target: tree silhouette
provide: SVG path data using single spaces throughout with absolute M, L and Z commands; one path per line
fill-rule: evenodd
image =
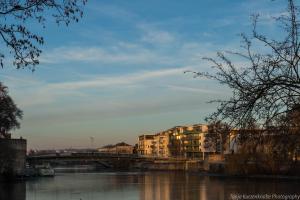
M 0 0 L 0 37 L 4 46 L 6 46 L 9 53 L 4 53 L 6 52 L 5 48 L 1 48 L 0 53 L 0 64 L 3 69 L 4 64 L 4 60 L 9 54 L 13 56 L 13 64 L 17 69 L 26 67 L 34 70 L 35 65 L 39 64 L 39 57 L 42 51 L 40 50 L 38 46 L 44 43 L 43 37 L 30 31 L 30 23 L 34 21 L 39 22 L 44 28 L 46 19 L 50 17 L 54 18 L 57 24 L 62 24 L 69 25 L 69 23 L 73 21 L 77 22 L 82 17 L 83 13 L 82 8 L 85 4 L 87 0 L 9 0 L 11 1 L 4 0 Z
M 22 119 L 22 115 L 23 115 L 22 111 L 18 108 L 12 99 L 8 94 L 8 91 L 6 86 L 4 86 L 0 81 L 0 137 L 5 138 L 9 137 L 9 136 L 8 132 L 13 129 L 19 128 L 20 126 L 19 120 Z

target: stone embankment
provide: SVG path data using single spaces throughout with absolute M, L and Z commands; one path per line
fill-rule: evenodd
M 197 160 L 193 159 L 194 160 L 188 159 L 175 159 L 169 158 L 171 159 L 156 159 L 150 160 L 146 162 L 139 163 L 134 167 L 144 170 L 156 170 L 179 171 L 200 172 L 222 173 L 224 172 L 224 160 L 219 158 L 215 159 L 216 158 L 203 160 L 201 159 Z
M 22 175 L 23 172 L 26 164 L 26 160 L 27 142 L 25 139 L 0 139 L 0 177 L 6 176 L 4 177 L 11 178 L 17 176 Z

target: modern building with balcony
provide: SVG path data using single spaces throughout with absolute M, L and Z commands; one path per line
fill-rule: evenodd
M 216 141 L 212 140 L 209 133 L 208 125 L 202 124 L 194 124 L 196 125 L 182 126 L 176 126 L 167 130 L 157 133 L 153 135 L 143 135 L 139 136 L 139 147 L 138 149 L 139 155 L 146 155 L 156 157 L 169 157 L 198 159 L 202 159 L 208 154 L 215 153 L 217 150 L 217 146 Z
M 163 131 L 163 132 L 158 133 L 154 135 L 154 139 L 152 143 L 152 154 L 157 157 L 169 157 L 169 147 L 168 149 L 169 141 L 169 134 L 167 132 Z
M 215 152 L 215 146 L 208 136 L 209 135 L 208 130 L 208 125 L 202 124 L 194 124 L 196 125 L 184 126 L 177 126 L 169 130 L 170 132 L 170 140 L 169 147 L 171 154 L 172 157 L 196 158 L 204 158 L 205 154 L 209 154 L 210 153 Z

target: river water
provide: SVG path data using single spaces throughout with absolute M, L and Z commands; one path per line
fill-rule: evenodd
M 174 172 L 120 172 L 118 173 L 62 173 L 50 178 L 40 178 L 14 183 L 0 183 L 0 199 L 7 200 L 120 200 L 201 200 L 245 199 L 248 197 L 251 199 L 280 199 L 284 198 L 289 199 L 297 199 L 293 197 L 300 197 L 300 180 L 274 179 L 232 178 L 205 176 L 197 174 Z

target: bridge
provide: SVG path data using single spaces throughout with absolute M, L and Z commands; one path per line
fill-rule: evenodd
M 39 155 L 35 155 L 27 156 L 27 162 L 32 166 L 44 164 L 49 164 L 54 167 L 59 166 L 85 165 L 95 165 L 101 168 L 122 169 L 127 169 L 136 167 L 144 163 L 152 162 L 158 158 L 141 157 L 137 155 L 133 154 L 112 154 L 104 153 L 92 152 L 90 153 L 79 153 L 59 154 Z
M 27 162 L 32 166 L 44 164 L 49 164 L 54 168 L 58 167 L 63 167 L 82 166 L 86 165 L 95 167 L 95 168 L 100 170 L 107 169 L 117 170 L 140 169 L 167 170 L 193 170 L 195 171 L 204 170 L 205 165 L 203 160 L 199 160 L 182 158 L 166 158 L 148 157 L 144 157 L 133 154 L 113 154 L 94 152 L 89 153 L 79 153 L 57 154 L 41 155 L 27 156 Z

